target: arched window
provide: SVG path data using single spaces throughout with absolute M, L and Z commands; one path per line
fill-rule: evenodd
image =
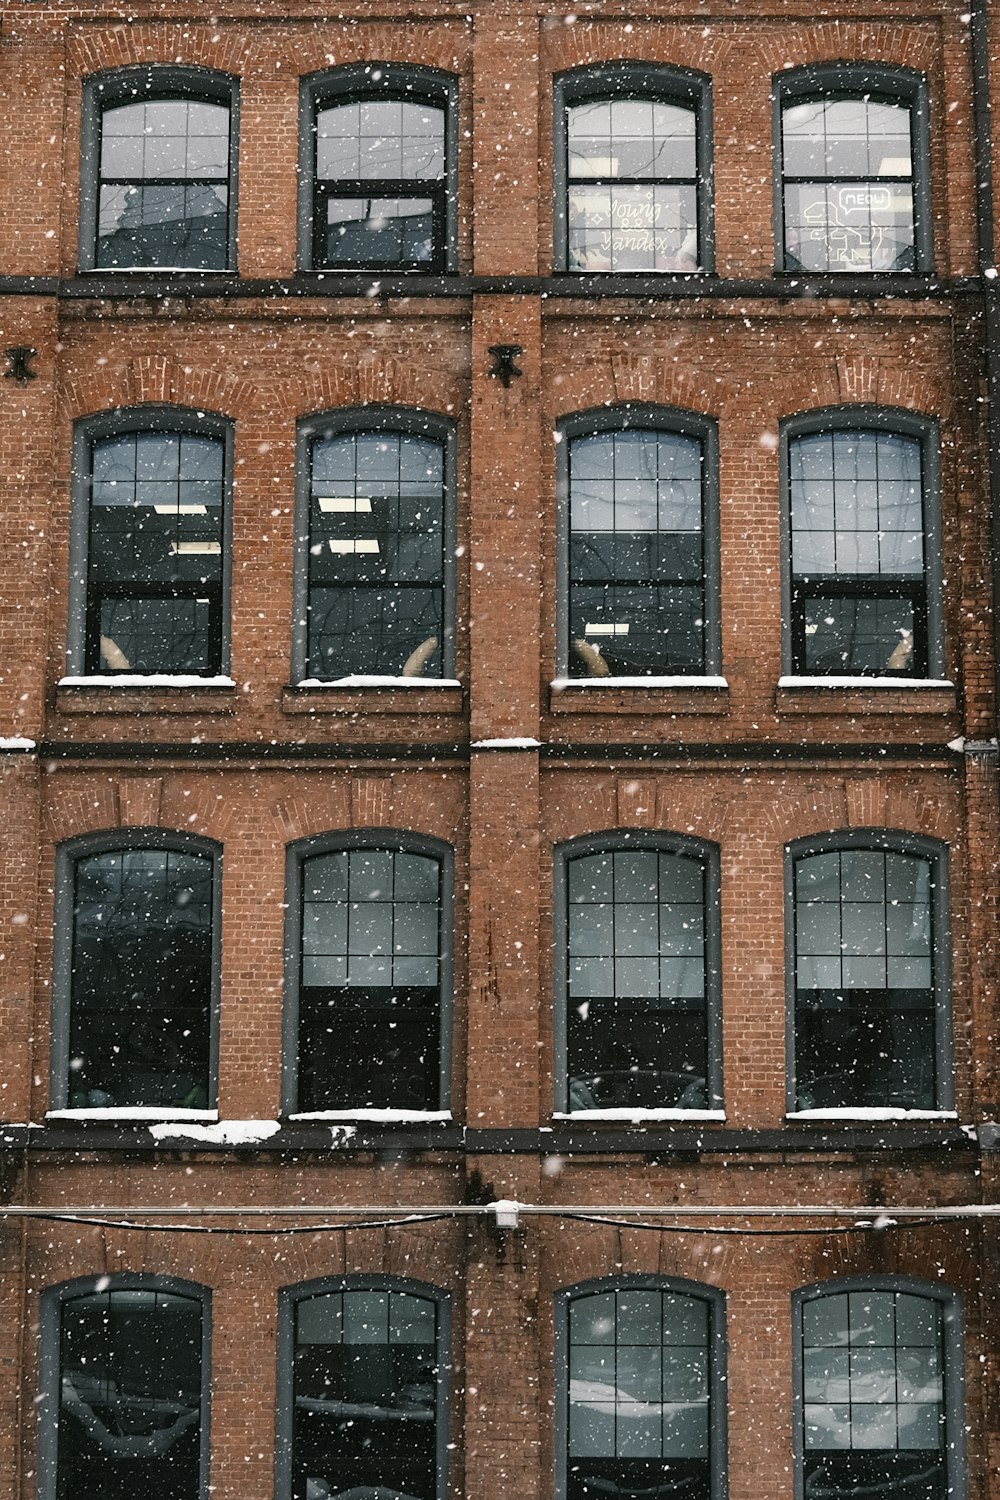
M 150 829 L 120 831 L 73 841 L 60 849 L 55 921 L 52 1106 L 56 1110 L 182 1115 L 213 1109 L 216 1103 L 219 863 L 219 849 L 201 838 Z
M 160 1500 L 204 1500 L 208 1492 L 208 1449 L 210 1294 L 206 1288 L 163 1276 L 114 1275 L 75 1281 L 47 1290 L 42 1296 L 41 1391 L 39 1442 L 39 1500 L 86 1496 L 88 1500 L 120 1500 L 123 1495 L 148 1495 Z
M 793 1076 L 789 1106 L 797 1111 L 882 1109 L 937 1110 L 952 1108 L 951 1039 L 945 850 L 929 840 L 872 829 L 794 843 L 789 850 Z
M 294 665 L 297 680 L 450 678 L 454 671 L 454 429 L 446 420 L 424 412 L 378 406 L 325 414 L 300 426 Z
M 302 85 L 300 169 L 300 238 L 303 263 L 312 269 L 441 272 L 455 269 L 457 218 L 457 81 L 451 75 L 418 65 L 370 62 L 336 69 L 307 78 Z
M 718 851 L 713 846 L 679 836 L 628 831 L 574 840 L 556 850 L 555 934 L 556 1040 L 558 1057 L 557 1109 L 568 1112 L 721 1109 L 722 1097 Z
M 286 984 L 285 1111 L 306 1114 L 390 1109 L 410 1113 L 436 1113 L 448 1108 L 450 1050 L 452 855 L 448 845 L 389 830 L 368 830 L 316 839 L 290 849 L 288 871 L 288 963 Z
M 711 127 L 709 79 L 700 73 L 639 62 L 614 61 L 565 73 L 555 79 L 555 137 L 554 141 L 556 268 L 576 272 L 694 272 L 712 268 L 711 202 Z
M 652 1277 L 630 1277 L 586 1283 L 557 1295 L 556 1366 L 560 1397 L 558 1405 L 557 1494 L 560 1500 L 602 1500 L 606 1496 L 683 1495 L 686 1500 L 720 1500 L 725 1492 L 725 1349 L 724 1298 L 717 1290 L 696 1283 Z
M 906 1500 L 957 1500 L 964 1492 L 961 1315 L 957 1297 L 945 1289 L 893 1278 L 825 1282 L 798 1292 L 793 1299 L 798 1500 L 854 1500 L 858 1495 Z
M 84 91 L 80 261 L 82 269 L 223 271 L 235 265 L 235 223 L 238 81 L 224 74 L 193 67 L 143 66 L 97 75 L 86 82 Z
M 326 1494 L 405 1496 L 414 1500 L 444 1500 L 446 1489 L 449 1310 L 447 1294 L 423 1283 L 379 1277 L 345 1276 L 283 1289 L 279 1306 L 277 1500 L 307 1500 Z
M 776 149 L 780 154 L 780 189 L 776 195 L 778 267 L 787 271 L 858 273 L 930 271 L 932 252 L 930 215 L 927 86 L 923 76 L 903 68 L 853 63 L 830 63 L 781 73 L 774 83 Z
M 560 675 L 582 678 L 641 679 L 698 675 L 719 670 L 717 450 L 715 427 L 708 419 L 659 407 L 630 405 L 577 414 L 562 423 L 559 453 L 560 519 Z

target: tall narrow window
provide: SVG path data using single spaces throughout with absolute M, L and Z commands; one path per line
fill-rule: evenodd
M 279 1332 L 279 1383 L 278 1500 L 313 1500 L 320 1496 L 396 1496 L 410 1500 L 443 1500 L 445 1489 L 448 1310 L 445 1295 L 417 1282 L 346 1278 L 283 1291 Z
M 207 1490 L 209 1293 L 204 1289 L 163 1277 L 104 1276 L 99 1282 L 73 1282 L 43 1295 L 42 1371 L 43 1401 L 40 1414 L 40 1496 L 45 1500 L 121 1500 L 125 1496 L 153 1495 L 158 1500 L 204 1500 Z
M 794 420 L 786 433 L 791 557 L 791 665 L 798 674 L 922 678 L 941 671 L 938 532 L 936 500 L 936 449 L 928 423 L 895 421 L 880 413 L 833 412 Z
M 290 1009 L 286 1048 L 288 1107 L 299 1113 L 377 1109 L 432 1113 L 446 1107 L 447 1073 L 446 993 L 449 948 L 443 915 L 450 907 L 451 869 L 447 846 L 399 835 L 388 844 L 360 834 L 314 852 L 293 851 L 291 862 L 298 972 L 290 974 L 290 993 L 298 997 Z
M 936 1287 L 921 1289 L 879 1277 L 874 1284 L 835 1282 L 799 1292 L 794 1304 L 798 1350 L 799 1470 L 798 1496 L 803 1500 L 869 1495 L 914 1500 L 944 1500 L 959 1495 L 961 1424 L 957 1387 L 960 1378 L 961 1334 L 956 1298 Z
M 951 1106 L 946 907 L 942 887 L 943 860 L 935 846 L 885 835 L 859 833 L 850 840 L 831 838 L 792 854 L 794 939 L 794 1107 L 799 1110 L 890 1108 L 930 1110 Z
M 308 424 L 300 433 L 301 480 L 295 652 L 297 672 L 305 680 L 442 678 L 453 672 L 452 607 L 453 549 L 446 540 L 452 533 L 452 430 L 447 423 L 421 413 L 374 409 L 364 414 L 364 426 L 353 425 L 359 414 L 340 414 Z
M 781 172 L 781 266 L 787 271 L 859 273 L 930 270 L 931 250 L 929 215 L 926 82 L 906 70 L 857 65 L 832 65 L 783 74 L 776 82 L 776 129 L 780 132 Z
M 710 168 L 711 136 L 708 81 L 703 75 L 638 63 L 616 62 L 561 75 L 555 86 L 556 261 L 562 269 L 578 272 L 694 272 L 711 267 Z
M 721 1057 L 718 976 L 718 863 L 715 849 L 694 841 L 646 834 L 621 834 L 577 841 L 563 848 L 557 866 L 557 909 L 566 925 L 556 948 L 556 981 L 562 995 L 557 1033 L 565 1058 L 565 1078 L 558 1104 L 569 1111 L 704 1110 L 721 1107 Z
M 566 1367 L 567 1398 L 563 1417 L 565 1446 L 560 1454 L 560 1500 L 601 1500 L 608 1496 L 684 1496 L 686 1500 L 715 1500 L 723 1494 L 724 1429 L 722 1297 L 717 1292 L 688 1282 L 668 1283 L 656 1278 L 631 1278 L 616 1282 L 597 1282 L 562 1294 L 566 1322 L 560 1329 L 559 1365 Z
M 130 837 L 107 835 L 65 855 L 56 914 L 56 1009 L 53 1050 L 53 1098 L 56 1109 L 195 1111 L 215 1106 L 216 858 L 204 841 L 137 832 Z
M 563 514 L 565 583 L 562 593 L 565 668 L 571 677 L 648 679 L 718 670 L 717 548 L 715 432 L 708 423 L 651 407 L 576 416 L 565 424 L 562 461 L 568 495 Z
M 81 262 L 84 269 L 220 271 L 232 266 L 235 243 L 233 223 L 236 146 L 237 80 L 199 68 L 132 68 L 91 78 L 85 87 L 81 230 Z

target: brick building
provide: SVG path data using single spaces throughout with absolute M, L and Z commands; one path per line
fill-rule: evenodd
M 435 1500 L 757 1499 L 981 1500 L 998 1495 L 996 1162 L 997 666 L 991 600 L 1000 481 L 1000 358 L 988 96 L 1000 88 L 1000 19 L 987 0 L 690 0 L 354 0 L 353 5 L 6 0 L 0 22 L 6 169 L 0 177 L 0 490 L 0 774 L 3 778 L 0 1309 L 0 1497 Z

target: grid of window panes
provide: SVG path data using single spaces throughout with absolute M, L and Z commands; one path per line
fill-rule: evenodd
M 705 868 L 699 860 L 680 854 L 640 848 L 581 855 L 567 861 L 567 1064 L 569 1109 L 708 1107 L 708 1056 L 705 925 Z
M 419 1500 L 435 1500 L 438 1494 L 436 1468 L 438 1352 L 437 1306 L 431 1299 L 400 1291 L 357 1289 L 300 1298 L 295 1307 L 293 1458 L 292 1500 L 308 1500 L 327 1495 L 397 1495 Z
M 198 1298 L 148 1289 L 90 1292 L 64 1300 L 61 1309 L 56 1496 L 112 1500 L 149 1495 L 161 1500 L 199 1500 L 203 1493 L 201 1467 L 203 1307 Z
M 223 103 L 177 97 L 141 100 L 104 108 L 101 118 L 100 171 L 96 263 L 99 268 L 224 270 L 229 260 L 229 199 L 230 107 Z
M 441 866 L 433 857 L 366 847 L 313 856 L 303 863 L 301 983 L 299 997 L 299 1112 L 368 1107 L 434 1110 L 440 1106 L 440 938 Z
M 601 1500 L 610 1495 L 683 1495 L 685 1500 L 709 1500 L 711 1493 L 710 1450 L 710 1307 L 703 1299 L 664 1290 L 632 1288 L 574 1297 L 569 1304 L 569 1395 L 567 1500 Z
M 443 268 L 445 225 L 445 109 L 432 103 L 398 98 L 368 98 L 318 109 L 316 126 L 314 265 L 334 267 L 366 266 L 432 270 Z
M 87 672 L 210 675 L 220 671 L 222 643 L 223 537 L 225 444 L 220 437 L 185 432 L 140 431 L 96 441 L 92 448 L 85 663 Z
M 796 992 L 795 1041 L 797 1108 L 900 1107 L 934 1109 L 936 1104 L 934 952 L 932 930 L 933 868 L 925 858 L 874 849 L 850 849 L 799 858 L 795 867 L 795 932 Z
M 782 111 L 784 222 L 784 269 L 834 272 L 913 271 L 916 263 L 911 126 L 911 109 L 902 102 L 861 95 L 850 97 L 820 97 L 788 103 Z
M 699 439 L 676 432 L 637 428 L 573 438 L 569 450 L 570 522 L 569 554 L 569 668 L 571 676 L 653 676 L 704 671 L 705 658 L 705 600 L 703 524 L 703 453 Z
M 922 449 L 919 439 L 877 430 L 845 430 L 794 437 L 789 446 L 792 565 L 793 660 L 796 671 L 820 675 L 926 675 L 927 638 Z
M 443 671 L 444 589 L 444 444 L 405 432 L 376 431 L 345 434 L 315 441 L 312 448 L 309 542 L 307 678 L 329 680 L 347 676 L 440 677 Z
M 804 1493 L 810 1497 L 834 1497 L 860 1494 L 900 1497 L 906 1500 L 943 1500 L 952 1492 L 947 1482 L 941 1305 L 932 1299 L 900 1292 L 854 1291 L 821 1296 L 805 1302 L 802 1309 L 802 1368 L 804 1417 Z
M 651 98 L 604 98 L 573 105 L 567 111 L 568 269 L 589 272 L 693 272 L 699 268 L 696 116 L 694 108 Z
M 70 1108 L 169 1107 L 209 1108 L 212 966 L 213 861 L 207 856 L 162 849 L 127 849 L 92 855 L 76 860 L 69 1041 L 68 1103 Z

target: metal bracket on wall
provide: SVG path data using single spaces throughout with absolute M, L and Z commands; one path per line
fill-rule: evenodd
M 498 344 L 489 347 L 488 352 L 493 356 L 494 364 L 488 373 L 492 377 L 500 380 L 505 389 L 509 388 L 513 379 L 523 376 L 523 370 L 514 363 L 524 351 L 522 346 L 511 344 Z
M 31 380 L 37 378 L 37 371 L 30 368 L 30 361 L 37 357 L 37 350 L 29 346 L 14 346 L 6 349 L 5 354 L 10 363 L 10 367 L 4 372 L 5 378 L 13 379 L 19 384 L 25 384 Z

